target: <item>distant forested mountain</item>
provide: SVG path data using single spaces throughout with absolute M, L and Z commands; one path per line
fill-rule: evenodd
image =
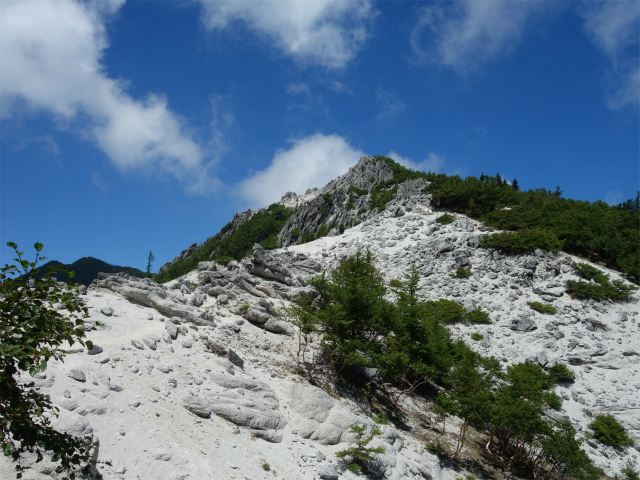
M 109 264 L 101 260 L 91 257 L 84 257 L 70 264 L 64 264 L 56 260 L 52 260 L 43 265 L 39 266 L 40 275 L 44 275 L 47 271 L 47 267 L 52 266 L 56 267 L 62 265 L 66 266 L 69 272 L 74 270 L 75 274 L 71 280 L 75 283 L 79 283 L 88 286 L 97 276 L 99 272 L 112 273 L 124 272 L 130 275 L 141 278 L 145 276 L 144 272 L 138 269 L 131 267 L 125 267 Z M 68 277 L 63 271 L 58 271 L 53 275 L 60 281 L 68 282 Z

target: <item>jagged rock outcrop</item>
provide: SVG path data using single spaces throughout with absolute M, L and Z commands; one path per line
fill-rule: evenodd
M 179 305 L 169 294 L 167 288 L 147 279 L 138 279 L 123 273 L 117 274 L 99 274 L 98 278 L 92 283 L 91 287 L 111 290 L 118 293 L 128 300 L 138 302 L 154 309 L 166 316 L 176 316 L 196 325 L 207 326 L 215 326 L 215 317 L 207 312 L 202 312 L 186 305 Z

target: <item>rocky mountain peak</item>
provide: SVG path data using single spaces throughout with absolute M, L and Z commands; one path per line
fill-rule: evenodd
M 242 259 L 225 262 L 199 261 L 189 272 L 164 284 L 123 274 L 101 274 L 85 293 L 90 313 L 86 326 L 99 326 L 88 334 L 94 349 L 70 349 L 65 363 L 54 362 L 33 381 L 61 409 L 56 428 L 100 441 L 98 468 L 106 479 L 147 478 L 182 480 L 189 478 L 265 478 L 294 479 L 303 478 L 353 480 L 361 477 L 342 466 L 338 454 L 356 441 L 351 425 L 362 425 L 371 433 L 375 425 L 371 404 L 335 382 L 328 393 L 299 374 L 294 360 L 302 347 L 286 312 L 296 299 L 315 295 L 310 278 L 333 269 L 360 250 L 370 250 L 386 286 L 404 278 L 413 266 L 420 273 L 418 300 L 455 302 L 466 311 L 486 313 L 486 321 L 450 324 L 449 334 L 483 356 L 496 358 L 506 367 L 525 361 L 546 367 L 562 364 L 571 368 L 571 375 L 557 381 L 558 409 L 545 411 L 546 418 L 570 421 L 591 460 L 611 477 L 620 474 L 625 464 L 637 465 L 640 451 L 640 304 L 636 293 L 623 302 L 582 300 L 567 293 L 568 282 L 578 280 L 575 263 L 588 261 L 562 252 L 535 251 L 513 255 L 480 245 L 487 228 L 479 221 L 455 213 L 443 224 L 441 212 L 434 211 L 424 177 L 407 174 L 394 184 L 394 166 L 381 158 L 363 157 L 352 169 L 324 187 L 301 194 L 287 193 L 278 208 L 239 213 L 218 235 L 224 241 L 256 218 L 271 220 L 287 208 L 296 208 L 277 235 L 284 248 L 266 249 L 256 242 Z M 461 474 L 429 452 L 425 441 L 437 420 L 431 399 L 410 391 L 396 401 L 402 428 L 386 423 L 370 446 L 384 449 L 367 468 L 381 479 L 453 480 Z M 597 442 L 589 424 L 602 413 L 613 414 L 626 429 L 634 444 L 617 449 Z M 45 480 L 57 477 L 49 463 L 35 464 L 30 478 Z M 443 440 L 459 430 L 462 420 L 449 416 Z M 11 462 L 0 456 L 0 478 L 11 478 Z M 197 245 L 184 250 L 184 261 L 197 255 Z M 612 282 L 625 282 L 618 272 L 606 270 Z M 315 341 L 308 346 L 310 356 L 320 349 Z M 358 372 L 369 381 L 377 372 Z M 547 311 L 531 306 L 545 303 Z

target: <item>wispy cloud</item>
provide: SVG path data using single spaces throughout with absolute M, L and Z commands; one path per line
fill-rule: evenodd
M 94 186 L 95 186 L 100 190 L 102 194 L 106 194 L 109 188 L 107 184 L 102 181 L 99 172 L 95 171 L 93 171 L 91 175 L 91 179 Z
M 235 21 L 242 21 L 257 34 L 265 37 L 277 48 L 305 63 L 317 64 L 330 68 L 341 68 L 354 58 L 369 37 L 373 21 L 377 14 L 370 0 L 316 0 L 312 1 L 284 0 L 198 0 L 203 7 L 205 26 L 211 30 L 223 30 Z
M 337 93 L 345 93 L 349 95 L 353 96 L 353 91 L 348 88 L 344 83 L 337 81 L 333 80 L 328 82 L 329 88 L 333 91 Z
M 352 147 L 345 138 L 338 135 L 325 135 L 318 133 L 304 138 L 290 140 L 291 147 L 287 149 L 281 149 L 276 152 L 270 164 L 266 169 L 256 172 L 242 182 L 237 186 L 241 196 L 249 207 L 262 207 L 280 200 L 283 195 L 288 192 L 304 193 L 307 189 L 315 187 L 322 187 L 331 180 L 347 172 L 349 168 L 355 164 L 364 153 L 358 149 Z
M 310 90 L 307 84 L 303 83 L 298 83 L 296 84 L 290 84 L 285 87 L 285 91 L 290 94 L 296 95 L 305 94 L 308 96 L 312 95 L 311 94 Z
M 444 157 L 438 155 L 432 152 L 428 154 L 426 158 L 419 162 L 415 162 L 408 158 L 401 155 L 394 151 L 390 151 L 387 155 L 387 157 L 391 158 L 408 168 L 418 171 L 426 172 L 430 171 L 435 172 L 441 172 L 445 161 Z
M 376 97 L 380 108 L 377 116 L 377 120 L 382 123 L 387 123 L 392 122 L 395 118 L 406 110 L 407 106 L 397 93 L 386 91 L 379 87 L 376 92 Z
M 583 10 L 584 26 L 586 33 L 594 43 L 606 56 L 610 63 L 610 68 L 606 75 L 605 81 L 607 90 L 607 105 L 612 109 L 620 109 L 628 106 L 637 107 L 640 100 L 640 60 L 638 56 L 638 52 L 640 33 L 640 6 L 636 0 L 619 0 L 615 1 L 599 1 L 589 3 L 587 8 Z
M 120 171 L 143 170 L 149 172 L 158 170 L 166 172 L 188 185 L 200 178 L 206 160 L 202 149 L 189 133 L 182 120 L 168 108 L 167 98 L 162 95 L 150 93 L 143 99 L 134 99 L 126 91 L 126 82 L 109 77 L 100 61 L 109 43 L 106 32 L 106 24 L 123 4 L 124 0 L 85 2 L 74 0 L 5 0 L 0 3 L 0 54 L 3 63 L 0 86 L 0 101 L 4 104 L 2 116 L 11 118 L 17 109 L 48 113 L 68 127 L 93 141 Z
M 411 46 L 418 62 L 433 62 L 453 69 L 463 73 L 473 70 L 493 59 L 511 52 L 517 44 L 532 14 L 545 8 L 548 2 L 505 0 L 480 1 L 476 0 L 461 0 L 463 1 L 430 4 L 419 9 L 417 22 L 411 34 Z

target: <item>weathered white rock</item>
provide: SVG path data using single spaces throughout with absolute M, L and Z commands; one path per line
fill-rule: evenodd
M 185 408 L 196 415 L 203 418 L 209 418 L 211 411 L 210 404 L 208 400 L 204 398 L 192 395 L 188 395 L 182 399 L 182 403 Z

